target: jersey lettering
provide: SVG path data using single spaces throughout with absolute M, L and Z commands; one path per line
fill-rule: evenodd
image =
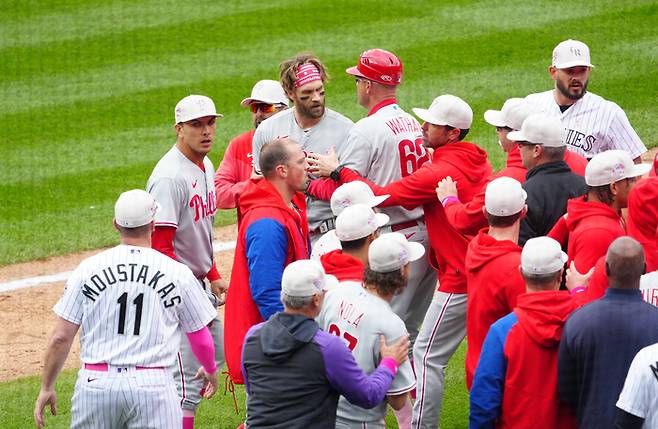
M 426 150 L 422 145 L 422 138 L 418 138 L 413 142 L 407 139 L 403 140 L 398 143 L 398 147 L 400 159 L 400 166 L 401 176 L 405 177 L 410 175 L 418 169 L 429 160 L 429 155 Z
M 339 314 L 340 318 L 350 325 L 355 326 L 353 327 L 358 328 L 359 324 L 365 314 L 353 305 L 353 304 L 346 301 L 342 301 L 339 307 Z
M 196 194 L 193 196 L 189 203 L 189 207 L 193 208 L 195 211 L 194 221 L 197 222 L 202 218 L 206 218 L 215 214 L 216 210 L 216 200 L 214 192 L 209 192 L 207 196 L 207 204 L 205 203 L 200 195 Z
M 125 292 L 118 298 L 117 302 L 120 305 L 119 314 L 118 328 L 117 333 L 121 335 L 125 334 L 125 323 L 127 311 L 127 306 L 128 294 L 129 293 Z M 133 331 L 133 335 L 139 335 L 140 331 L 141 323 L 143 300 L 143 293 L 140 293 L 132 302 L 135 306 L 135 321 Z
M 346 331 L 341 334 L 340 328 L 335 324 L 332 323 L 329 327 L 328 332 L 339 337 L 343 339 L 350 351 L 353 351 L 357 345 L 358 339 Z

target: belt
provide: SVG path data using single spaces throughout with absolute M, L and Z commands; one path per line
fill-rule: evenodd
M 112 370 L 111 372 L 126 372 L 130 370 L 165 370 L 165 367 L 157 367 L 135 366 L 120 366 L 110 365 L 106 363 L 102 363 L 90 364 L 85 363 L 84 366 L 85 369 L 95 371 L 108 372 Z
M 416 220 L 412 220 L 392 225 L 390 226 L 391 230 L 391 232 L 394 232 L 412 227 L 419 225 L 418 221 Z
M 337 218 L 331 217 L 333 218 L 326 219 L 321 222 L 319 226 L 311 231 L 309 232 L 312 234 L 324 234 L 330 231 L 331 230 L 335 229 L 335 219 Z

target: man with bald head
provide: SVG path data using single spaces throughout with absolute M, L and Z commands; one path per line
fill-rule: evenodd
M 575 311 L 566 322 L 560 346 L 558 365 L 558 389 L 562 400 L 573 407 L 578 417 L 579 428 L 602 428 L 613 427 L 615 415 L 615 404 L 622 389 L 627 372 L 634 357 L 639 350 L 658 341 L 658 308 L 643 301 L 639 288 L 640 279 L 646 268 L 643 248 L 636 240 L 625 236 L 613 241 L 607 252 L 605 268 L 609 285 L 604 297 Z

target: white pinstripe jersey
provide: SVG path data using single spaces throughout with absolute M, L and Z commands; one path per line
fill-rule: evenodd
M 81 360 L 85 363 L 106 363 L 113 365 L 167 367 L 173 363 L 180 341 L 179 324 L 183 332 L 194 332 L 200 330 L 216 317 L 216 310 L 211 304 L 188 267 L 150 248 L 120 245 L 84 260 L 68 279 L 65 292 L 54 307 L 55 313 L 67 321 L 80 325 Z
M 326 154 L 334 146 L 339 156 L 342 152 L 342 147 L 349 131 L 354 124 L 351 120 L 339 113 L 327 108 L 325 110 L 325 115 L 319 123 L 307 130 L 302 129 L 297 123 L 294 114 L 295 108 L 280 112 L 262 122 L 258 127 L 253 138 L 253 161 L 256 171 L 260 171 L 259 157 L 262 146 L 267 142 L 279 138 L 287 137 L 299 144 L 303 151 L 310 153 Z M 322 221 L 334 217 L 328 202 L 307 197 L 307 218 L 310 230 L 316 229 Z
M 384 186 L 411 174 L 429 161 L 429 155 L 422 143 L 422 128 L 416 119 L 404 111 L 396 104 L 390 104 L 382 107 L 372 114 L 358 121 L 351 130 L 340 154 L 340 160 L 341 164 L 357 172 L 362 176 L 379 185 Z M 380 209 L 390 217 L 389 225 L 392 225 L 422 218 L 423 212 L 421 206 L 410 211 L 398 206 Z
M 559 117 L 567 132 L 567 148 L 587 158 L 591 158 L 598 153 L 613 149 L 626 150 L 634 159 L 647 151 L 645 146 L 631 125 L 624 111 L 615 103 L 592 93 L 588 92 L 563 113 L 554 98 L 554 89 L 540 93 L 530 94 L 525 98 L 529 103 L 535 106 L 541 111 L 551 116 Z
M 644 300 L 649 303 L 655 306 L 658 306 L 658 271 L 652 271 L 654 272 L 647 273 L 641 276 L 640 283 L 640 289 L 642 293 Z
M 642 349 L 637 353 L 630 366 L 623 389 L 615 406 L 629 413 L 639 417 L 644 418 L 643 428 L 658 428 L 658 344 L 653 344 Z
M 172 226 L 177 228 L 173 244 L 177 260 L 189 267 L 197 278 L 205 277 L 213 264 L 213 221 L 217 209 L 214 182 L 214 171 L 212 163 L 208 157 L 204 158 L 204 171 L 186 157 L 175 145 L 158 162 L 147 183 L 147 190 L 160 205 L 155 217 L 155 226 Z
M 326 293 L 321 312 L 317 319 L 319 326 L 325 331 L 341 337 L 352 352 L 361 369 L 368 374 L 376 369 L 380 361 L 380 335 L 384 335 L 388 344 L 407 334 L 405 324 L 392 310 L 387 302 L 365 290 L 359 282 L 345 281 Z M 377 422 L 386 415 L 386 401 L 369 410 L 351 404 L 341 395 L 336 416 L 340 419 L 355 422 Z M 394 395 L 405 393 L 415 389 L 416 382 L 410 362 L 408 360 L 400 366 L 387 394 Z

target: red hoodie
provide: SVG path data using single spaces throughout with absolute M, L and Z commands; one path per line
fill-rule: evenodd
M 321 256 L 320 260 L 326 274 L 334 275 L 340 282 L 347 281 L 352 281 L 363 282 L 365 265 L 362 262 L 339 249 L 325 254 Z
M 564 324 L 570 314 L 576 308 L 576 304 L 567 291 L 545 291 L 522 294 L 517 298 L 517 308 L 513 311 L 519 321 L 508 334 L 504 352 L 507 363 L 502 410 L 498 428 L 530 428 L 565 429 L 576 428 L 576 419 L 570 409 L 559 401 L 557 390 L 557 369 L 558 349 Z
M 628 199 L 628 222 L 627 227 L 629 235 L 639 241 L 642 245 L 644 249 L 647 266 L 647 272 L 658 271 L 658 177 L 648 177 L 637 182 L 629 194 Z
M 309 258 L 309 251 L 305 196 L 299 192 L 294 195 L 292 201 L 300 211 L 298 212 L 288 207 L 276 189 L 266 179 L 250 180 L 239 200 L 240 207 L 243 217 L 239 227 L 232 271 L 225 309 L 225 333 L 224 342 L 226 361 L 231 379 L 236 383 L 243 384 L 241 365 L 242 349 L 245 336 L 250 327 L 264 320 L 251 294 L 250 283 L 250 273 L 246 253 L 246 234 L 251 224 L 263 218 L 273 219 L 284 227 L 288 245 L 287 254 L 284 266 L 296 260 Z
M 469 244 L 466 256 L 466 273 L 468 289 L 467 320 L 467 336 L 468 346 L 465 364 L 466 372 L 467 388 L 470 390 L 484 340 L 491 325 L 497 320 L 510 313 L 516 306 L 517 296 L 526 292 L 525 284 L 519 270 L 521 259 L 521 248 L 514 242 L 507 240 L 499 241 L 489 235 L 483 229 Z
M 445 208 L 446 215 L 451 224 L 460 232 L 467 235 L 475 235 L 480 230 L 487 227 L 487 220 L 482 211 L 485 204 L 485 187 L 482 191 L 475 195 L 471 201 L 466 203 L 464 201 L 448 203 Z M 506 167 L 491 176 L 490 180 L 500 177 L 510 177 L 524 184 L 526 178 L 527 170 L 523 165 L 518 145 L 516 145 L 507 155 Z M 583 157 L 573 152 L 566 151 L 564 159 L 574 173 L 584 176 L 587 160 Z
M 568 200 L 567 211 L 564 217 L 569 233 L 568 238 L 568 255 L 570 261 L 574 261 L 578 272 L 585 273 L 593 267 L 601 256 L 605 255 L 609 246 L 616 238 L 625 235 L 623 221 L 618 213 L 608 205 L 593 201 L 586 201 L 586 195 Z M 550 231 L 549 236 L 555 235 L 554 231 Z M 559 223 L 553 228 L 560 228 Z
M 466 251 L 470 237 L 463 235 L 449 224 L 444 210 L 436 195 L 435 189 L 437 182 L 448 176 L 457 181 L 460 201 L 468 202 L 483 188 L 492 171 L 485 151 L 472 143 L 460 141 L 434 149 L 432 162 L 426 164 L 412 174 L 382 187 L 366 180 L 350 169 L 344 167 L 340 173 L 340 181 L 344 183 L 355 180 L 361 180 L 368 184 L 376 195 L 391 195 L 379 207 L 383 207 L 400 205 L 408 210 L 422 205 L 430 243 L 429 262 L 438 271 L 439 283 L 439 290 L 443 292 L 464 294 L 467 292 L 464 262 Z

